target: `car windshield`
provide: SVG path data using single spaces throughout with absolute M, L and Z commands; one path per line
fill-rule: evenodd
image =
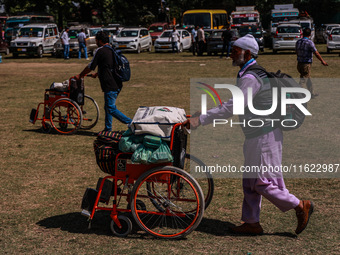
M 300 28 L 298 27 L 278 27 L 278 33 L 300 33 Z
M 256 22 L 257 22 L 257 18 L 255 17 L 241 17 L 237 18 L 233 18 L 233 24 L 241 24 L 253 22 L 253 23 Z
M 21 28 L 19 31 L 19 37 L 42 37 L 43 35 L 43 28 L 36 28 L 24 27 L 26 28 Z
M 124 30 L 126 31 L 121 31 L 118 35 L 117 37 L 137 37 L 138 35 L 138 30 Z
M 118 30 L 113 30 L 115 29 L 111 30 L 113 29 L 104 29 L 103 31 L 110 35 L 117 35 L 118 34 Z
M 155 32 L 162 32 L 163 31 L 163 27 L 161 26 L 151 26 L 149 30 L 150 33 Z
M 90 29 L 90 36 L 95 36 L 97 33 L 98 32 L 102 29 L 100 28 L 96 28 L 98 29 Z
M 286 16 L 284 17 L 273 17 L 272 20 L 273 23 L 277 23 L 285 21 L 289 21 L 297 18 L 297 16 Z
M 166 38 L 171 37 L 171 33 L 173 32 L 170 31 L 166 31 L 162 33 L 164 34 L 161 35 L 161 38 Z
M 79 29 L 75 29 L 73 30 L 69 30 L 69 34 L 68 32 L 69 36 L 69 38 L 73 39 L 77 38 L 79 33 L 80 33 L 81 30 Z
M 211 35 L 211 36 L 216 37 L 221 37 L 223 32 L 221 31 L 214 31 Z
M 340 28 L 338 29 L 333 29 L 331 34 L 334 35 L 340 35 Z
M 332 28 L 337 27 L 339 26 L 328 26 L 326 30 L 332 30 Z
M 243 27 L 245 28 L 240 28 L 239 31 L 241 37 L 245 36 L 246 34 L 250 34 L 254 36 L 255 38 L 259 38 L 262 37 L 262 32 L 260 28 L 258 27 Z
M 211 28 L 211 15 L 208 13 L 194 13 L 190 14 L 185 14 L 183 18 L 183 25 L 195 25 L 204 26 L 204 28 Z

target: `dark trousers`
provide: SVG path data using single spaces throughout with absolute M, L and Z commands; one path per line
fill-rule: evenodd
M 198 44 L 198 49 L 199 47 L 198 51 L 198 55 L 201 56 L 203 55 L 204 47 L 204 41 L 199 41 Z
M 194 56 L 198 51 L 197 42 L 196 41 L 192 43 L 192 52 Z
M 231 42 L 229 41 L 224 41 L 223 44 L 222 52 L 221 56 L 222 58 L 227 47 L 227 53 L 226 57 L 229 57 L 231 45 Z

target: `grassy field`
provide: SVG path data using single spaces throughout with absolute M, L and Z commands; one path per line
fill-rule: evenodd
M 236 236 L 228 232 L 228 227 L 240 224 L 242 193 L 241 179 L 216 179 L 213 201 L 207 210 L 199 227 L 184 240 L 157 240 L 138 229 L 125 239 L 114 237 L 109 229 L 110 219 L 106 213 L 98 213 L 93 220 L 92 229 L 88 230 L 86 218 L 80 215 L 80 203 L 86 187 L 95 188 L 98 178 L 105 176 L 96 165 L 93 149 L 94 134 L 104 128 L 103 98 L 98 79 L 85 79 L 86 94 L 91 95 L 98 102 L 102 114 L 96 127 L 89 131 L 81 131 L 71 136 L 41 133 L 39 121 L 34 126 L 28 122 L 30 111 L 43 101 L 44 90 L 54 81 L 60 82 L 80 72 L 89 61 L 74 59 L 67 61 L 46 56 L 41 59 L 24 57 L 16 59 L 5 57 L 0 65 L 0 110 L 1 114 L 0 129 L 0 174 L 0 254 L 210 254 L 340 254 L 340 199 L 338 194 L 340 190 L 340 179 L 287 179 L 286 184 L 289 190 L 299 198 L 314 200 L 315 210 L 307 229 L 297 238 L 294 234 L 296 223 L 295 212 L 282 213 L 264 198 L 262 205 L 261 223 L 265 231 L 265 235 L 253 237 Z M 223 77 L 236 77 L 238 69 L 231 66 L 231 60 L 221 59 L 217 57 L 193 57 L 189 52 L 177 55 L 169 54 L 141 53 L 143 54 L 126 54 L 131 63 L 132 79 L 126 83 L 117 103 L 119 109 L 131 117 L 140 105 L 162 105 L 182 107 L 189 113 L 189 92 L 190 78 Z M 308 105 L 313 117 L 308 119 L 300 129 L 291 133 L 285 133 L 284 150 L 284 163 L 339 163 L 339 131 L 340 87 L 329 84 L 315 89 L 321 95 Z M 257 61 L 271 71 L 281 70 L 297 78 L 296 57 L 293 53 L 281 53 L 273 56 L 268 49 Z M 324 68 L 315 58 L 311 74 L 316 78 L 340 78 L 339 70 L 340 60 L 338 54 L 325 54 L 325 45 L 317 45 L 319 50 L 329 66 Z M 227 160 L 235 165 L 241 165 L 243 161 L 242 149 L 243 139 L 240 129 L 228 134 L 228 144 L 224 147 L 228 153 Z M 114 129 L 118 130 L 127 128 L 115 120 Z

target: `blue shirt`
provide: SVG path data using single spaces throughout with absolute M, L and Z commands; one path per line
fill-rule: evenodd
M 305 37 L 301 39 L 300 39 L 296 42 L 296 46 L 297 60 L 299 63 L 312 63 L 313 57 L 313 53 L 317 51 L 317 50 L 314 44 L 309 38 Z

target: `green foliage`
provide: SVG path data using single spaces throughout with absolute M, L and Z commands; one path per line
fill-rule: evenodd
M 147 25 L 156 21 L 166 21 L 166 14 L 160 12 L 161 5 L 161 1 L 150 0 L 76 0 L 0 0 L 0 3 L 4 4 L 6 12 L 12 16 L 20 12 L 43 12 L 47 11 L 51 14 L 55 16 L 59 26 L 65 25 L 69 21 L 74 21 L 103 24 L 116 23 L 120 23 L 126 25 Z M 316 0 L 268 0 L 264 1 L 260 0 L 221 0 L 217 1 L 205 0 L 166 0 L 167 4 L 162 6 L 171 8 L 168 14 L 170 22 L 174 17 L 177 23 L 181 23 L 183 12 L 190 9 L 225 9 L 229 14 L 235 9 L 236 5 L 255 5 L 257 9 L 261 14 L 262 22 L 265 27 L 269 26 L 270 16 L 270 11 L 275 4 L 282 4 L 293 3 L 295 7 L 308 12 L 314 19 L 316 24 L 327 23 L 339 12 L 340 2 L 337 0 L 326 0 L 322 1 Z

